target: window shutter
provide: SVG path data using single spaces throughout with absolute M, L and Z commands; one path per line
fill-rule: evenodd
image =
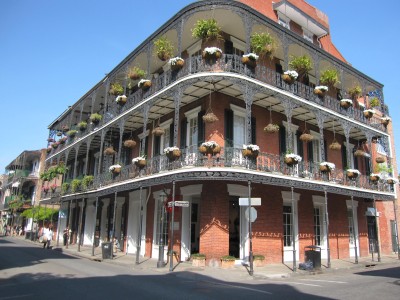
M 313 141 L 311 141 L 307 143 L 308 155 L 308 161 L 310 162 L 314 162 L 313 147 Z
M 297 131 L 296 133 L 297 147 L 298 151 L 297 151 L 298 153 L 297 154 L 303 158 L 304 156 L 304 152 L 303 141 L 300 140 L 300 136 L 302 133 L 301 131 Z
M 328 141 L 324 140 L 324 149 L 325 157 L 325 161 L 329 161 L 328 158 L 328 151 L 327 142 Z
M 233 54 L 233 42 L 229 40 L 225 40 L 225 54 Z
M 283 68 L 281 64 L 280 63 L 276 63 L 275 65 L 275 69 L 276 73 L 283 74 Z
M 203 118 L 202 118 L 205 114 L 205 112 L 204 111 L 200 111 L 198 114 L 198 145 L 199 147 L 201 143 L 205 142 L 205 128 Z
M 147 155 L 148 153 L 148 136 L 146 136 L 144 141 L 145 145 L 144 150 L 144 154 Z
M 357 157 L 353 155 L 354 164 L 354 168 L 358 170 L 359 167 L 358 162 L 358 157 Z
M 257 144 L 256 139 L 256 119 L 257 118 L 253 117 L 251 119 L 251 140 L 252 138 L 251 143 L 253 144 Z
M 350 166 L 347 166 L 347 152 L 345 144 L 344 146 L 343 144 L 341 148 L 342 152 L 342 169 L 345 170 L 346 168 L 350 168 Z
M 369 162 L 371 158 L 365 157 L 366 174 L 368 177 L 371 173 L 371 171 Z
M 280 126 L 279 130 L 279 134 L 280 152 L 281 154 L 285 154 L 287 150 L 286 143 L 286 128 L 284 126 Z
M 154 156 L 157 155 L 161 154 L 160 153 L 161 137 L 159 136 L 155 136 L 154 139 L 154 147 L 153 152 L 154 150 Z
M 170 138 L 169 142 L 170 146 L 177 146 L 173 144 L 174 142 L 174 123 L 173 123 L 171 124 L 170 125 Z
M 187 133 L 187 118 L 184 118 L 181 122 L 180 130 L 181 128 L 180 135 L 180 147 L 181 149 L 185 149 L 187 145 L 186 139 Z
M 231 110 L 226 109 L 225 112 L 225 146 L 228 147 L 232 147 L 233 145 L 233 111 Z

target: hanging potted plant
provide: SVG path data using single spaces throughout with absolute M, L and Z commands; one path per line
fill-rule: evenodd
M 144 155 L 137 157 L 132 159 L 132 163 L 134 163 L 138 168 L 142 168 L 146 166 L 146 159 Z
M 243 145 L 242 154 L 245 157 L 257 158 L 257 157 L 259 154 L 260 149 L 258 145 L 254 145 L 251 144 L 247 145 Z
M 318 96 L 319 97 L 324 97 L 329 88 L 326 86 L 320 85 L 322 86 L 316 86 L 314 89 L 314 94 Z
M 124 147 L 128 148 L 132 148 L 131 149 L 135 147 L 137 143 L 131 138 L 124 141 Z
M 138 84 L 138 87 L 142 89 L 142 90 L 146 90 L 150 88 L 152 84 L 151 80 L 143 79 L 141 79 Z
M 75 137 L 75 135 L 76 135 L 78 131 L 76 130 L 70 130 L 67 132 L 67 136 L 69 136 L 71 138 Z
M 312 70 L 312 63 L 311 59 L 308 55 L 304 55 L 302 56 L 291 56 L 291 59 L 289 63 L 289 66 L 291 70 L 295 70 L 298 74 L 299 78 L 301 79 L 306 75 Z
M 221 147 L 214 141 L 209 141 L 201 144 L 199 148 L 199 152 L 203 154 L 216 154 L 220 153 L 221 149 Z
M 345 109 L 347 109 L 353 105 L 353 101 L 350 99 L 344 99 L 340 100 L 340 106 Z
M 374 116 L 375 111 L 372 109 L 367 109 L 363 111 L 364 117 L 368 119 L 372 118 L 373 114 Z
M 68 125 L 63 125 L 62 128 L 62 132 L 64 132 L 64 133 L 69 131 L 70 129 Z
M 372 183 L 376 184 L 379 180 L 381 175 L 376 173 L 371 173 L 369 178 Z
M 60 145 L 66 144 L 65 143 L 67 139 L 67 137 L 63 137 L 59 139 L 58 142 Z
M 331 144 L 329 145 L 329 149 L 332 150 L 336 151 L 337 150 L 341 150 L 341 144 L 336 140 L 335 133 L 335 127 L 334 120 L 332 124 L 333 130 L 333 139 Z
M 376 97 L 372 97 L 369 101 L 369 106 L 372 107 L 379 107 L 381 105 L 380 100 Z
M 109 171 L 115 174 L 119 174 L 121 170 L 122 166 L 119 164 L 114 164 L 116 165 L 112 165 L 109 167 Z
M 57 142 L 52 143 L 51 145 L 53 149 L 57 149 L 59 145 L 59 143 Z
M 303 133 L 300 135 L 299 139 L 302 141 L 307 143 L 313 140 L 314 138 L 310 133 L 310 132 L 307 128 L 307 124 L 305 120 L 305 125 Z
M 152 130 L 152 134 L 155 136 L 161 136 L 165 133 L 165 129 L 161 127 L 159 125 L 157 126 Z
M 268 125 L 263 128 L 264 132 L 271 133 L 275 133 L 279 132 L 280 127 L 279 126 L 279 125 L 271 123 L 268 124 Z
M 87 127 L 87 123 L 86 121 L 82 121 L 77 124 L 79 125 L 77 125 L 80 131 L 85 131 Z
M 384 163 L 386 161 L 385 157 L 379 155 L 379 157 L 378 155 L 375 159 L 376 163 Z
M 209 100 L 209 104 L 206 112 L 202 117 L 203 121 L 206 123 L 213 123 L 219 120 L 217 116 L 213 113 L 212 108 L 212 93 L 211 88 L 210 86 Z M 213 89 L 215 89 L 214 83 L 213 85 Z
M 124 90 L 124 89 L 121 84 L 120 84 L 116 82 L 115 83 L 111 83 L 111 88 L 110 86 L 109 94 L 116 96 L 121 95 L 123 94 Z
M 363 146 L 359 146 L 355 152 L 354 151 L 354 156 L 359 157 L 364 157 L 366 153 L 362 147 Z
M 298 73 L 296 71 L 292 70 L 288 70 L 283 73 L 285 74 L 282 74 L 282 78 L 286 83 L 290 85 L 293 84 L 298 77 Z
M 335 85 L 339 83 L 339 77 L 338 73 L 336 69 L 327 69 L 321 73 L 320 80 L 320 84 L 328 86 L 330 88 L 334 88 Z
M 268 57 L 272 55 L 276 47 L 276 43 L 273 37 L 268 33 L 253 33 L 250 38 L 250 46 L 253 52 L 260 56 L 263 56 Z
M 219 59 L 222 55 L 222 50 L 220 48 L 214 47 L 206 47 L 203 52 L 202 55 L 203 58 L 206 59 Z
M 97 113 L 94 113 L 90 115 L 90 119 L 93 124 L 97 125 L 102 119 L 102 115 L 101 115 Z
M 175 146 L 171 147 L 168 147 L 164 149 L 164 154 L 172 161 L 176 160 L 181 156 L 181 152 L 179 148 Z
M 114 155 L 116 152 L 113 147 L 114 146 L 110 146 L 110 147 L 105 148 L 104 153 L 104 155 Z
M 138 67 L 137 68 L 136 66 L 131 69 L 130 69 L 128 73 L 128 77 L 132 80 L 137 80 L 142 78 L 146 76 L 146 72 Z
M 353 100 L 357 99 L 361 94 L 362 92 L 361 87 L 357 85 L 352 88 L 348 90 L 348 93 Z
M 302 161 L 302 157 L 293 153 L 289 151 L 284 157 L 284 162 L 289 166 L 297 165 L 298 163 Z
M 180 70 L 184 65 L 185 60 L 180 57 L 174 57 L 169 60 L 169 65 L 171 66 L 171 70 L 175 71 Z
M 60 137 L 63 135 L 63 132 L 59 131 L 58 130 L 56 134 L 59 138 Z
M 321 172 L 324 172 L 329 173 L 335 169 L 335 165 L 334 163 L 326 162 L 322 162 L 319 164 L 319 168 Z
M 172 55 L 174 47 L 173 46 L 170 40 L 167 39 L 167 37 L 163 36 L 154 41 L 155 50 L 158 58 L 163 61 L 167 61 Z
M 356 169 L 347 169 L 346 172 L 346 176 L 350 179 L 356 179 L 361 173 Z
M 382 117 L 381 120 L 381 124 L 383 124 L 386 128 L 387 126 L 391 120 L 391 118 L 389 117 Z
M 127 102 L 127 96 L 125 95 L 120 95 L 118 96 L 117 96 L 115 100 L 118 104 L 122 106 L 123 105 Z
M 248 67 L 255 68 L 257 64 L 257 61 L 259 57 L 257 54 L 253 53 L 249 53 L 242 56 L 242 63 L 248 66 Z

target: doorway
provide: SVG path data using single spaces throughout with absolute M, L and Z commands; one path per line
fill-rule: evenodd
M 378 244 L 376 228 L 376 220 L 375 216 L 367 216 L 368 233 L 369 249 L 370 253 L 377 253 L 378 248 Z
M 229 204 L 229 255 L 239 259 L 240 256 L 240 213 L 239 198 L 237 197 L 230 197 Z

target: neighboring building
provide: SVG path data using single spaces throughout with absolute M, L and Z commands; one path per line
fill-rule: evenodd
M 141 44 L 103 79 L 50 125 L 49 145 L 46 166 L 65 162 L 69 170 L 64 177 L 63 189 L 42 196 L 41 204 L 61 203 L 60 233 L 67 225 L 72 232 L 70 242 L 97 246 L 116 237 L 125 252 L 156 258 L 159 254 L 160 237 L 170 242 L 173 228 L 173 247 L 181 260 L 188 260 L 193 252 L 206 253 L 208 263 L 218 263 L 220 257 L 230 254 L 241 260 L 248 260 L 250 243 L 247 207 L 239 205 L 239 198 L 261 198 L 261 205 L 255 207 L 258 216 L 251 226 L 253 253 L 265 255 L 267 263 L 304 261 L 305 246 L 314 245 L 321 247 L 322 258 L 345 258 L 370 255 L 378 249 L 377 236 L 381 253 L 388 254 L 397 251 L 396 222 L 394 206 L 399 187 L 387 179 L 396 174 L 392 126 L 381 124 L 389 113 L 383 98 L 383 85 L 349 65 L 331 41 L 328 20 L 324 14 L 303 1 L 203 1 L 194 3 L 184 8 Z M 255 33 L 269 33 L 274 42 L 272 57 L 260 57 L 255 68 L 242 64 L 242 55 L 250 52 L 251 35 Z M 191 37 L 196 20 L 214 18 L 222 28 L 221 39 L 214 41 Z M 156 57 L 154 41 L 163 36 L 173 43 L 175 55 L 186 61 L 180 70 Z M 285 82 L 281 77 L 292 59 L 305 55 L 312 60 L 312 70 L 292 83 Z M 339 79 L 325 95 L 316 96 L 313 89 L 320 84 L 320 76 L 328 69 L 336 69 Z M 134 76 L 134 67 L 145 69 L 152 86 L 145 90 L 137 86 L 145 84 Z M 174 224 L 170 226 L 172 215 L 165 202 L 172 199 L 188 201 L 188 205 L 174 209 Z M 204 48 L 217 45 L 223 52 L 220 58 L 202 58 Z M 290 165 L 285 159 L 285 153 L 290 151 L 302 157 L 301 163 Z M 351 98 L 350 89 L 360 87 L 360 95 L 353 95 L 348 108 L 338 99 Z M 260 147 L 258 154 L 242 151 L 243 145 L 255 144 Z M 321 171 L 320 162 L 334 163 L 336 168 L 330 172 Z M 373 98 L 380 101 L 372 117 L 367 114 Z M 346 169 L 357 169 L 361 174 L 355 179 L 348 178 Z M 203 117 L 211 112 L 219 119 L 212 123 L 205 122 Z M 213 149 L 199 148 L 206 140 L 218 143 Z M 180 149 L 168 158 L 163 149 L 173 146 Z M 141 154 L 145 154 L 145 165 L 131 162 Z M 275 134 L 265 131 L 268 124 L 278 124 Z M 375 183 L 371 177 L 372 170 L 379 171 L 381 178 Z M 95 112 L 103 116 L 99 122 L 89 120 Z M 122 87 L 123 96 L 117 96 L 118 84 Z M 374 202 L 380 217 L 376 224 Z
M 2 175 L 3 177 L 1 189 L 1 200 L 0 209 L 2 212 L 2 216 L 6 218 L 7 225 L 23 228 L 23 232 L 32 230 L 32 219 L 27 219 L 20 216 L 21 212 L 39 203 L 41 188 L 39 174 L 41 165 L 43 166 L 46 155 L 46 150 L 34 150 L 32 151 L 24 151 L 14 159 L 11 163 L 6 166 L 6 175 Z

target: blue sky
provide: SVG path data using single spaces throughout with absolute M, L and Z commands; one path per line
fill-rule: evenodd
M 98 82 L 146 38 L 183 7 L 195 1 L 187 0 L 151 0 L 148 4 L 139 1 L 125 0 L 104 1 L 100 0 L 71 0 L 65 1 L 43 0 L 18 0 L 8 1 L 2 0 L 0 4 L 0 95 L 1 102 L 0 115 L 1 140 L 0 157 L 0 173 L 4 173 L 4 167 L 23 151 L 45 148 L 48 135 L 47 126 Z M 317 7 L 329 16 L 332 39 L 345 58 L 357 69 L 385 85 L 384 89 L 385 101 L 389 106 L 395 132 L 397 151 L 400 156 L 400 104 L 396 90 L 400 48 L 397 36 L 398 32 L 397 15 L 400 8 L 400 1 L 394 0 L 386 1 L 384 6 L 372 0 L 337 0 L 333 1 L 319 0 L 308 0 L 309 3 Z

